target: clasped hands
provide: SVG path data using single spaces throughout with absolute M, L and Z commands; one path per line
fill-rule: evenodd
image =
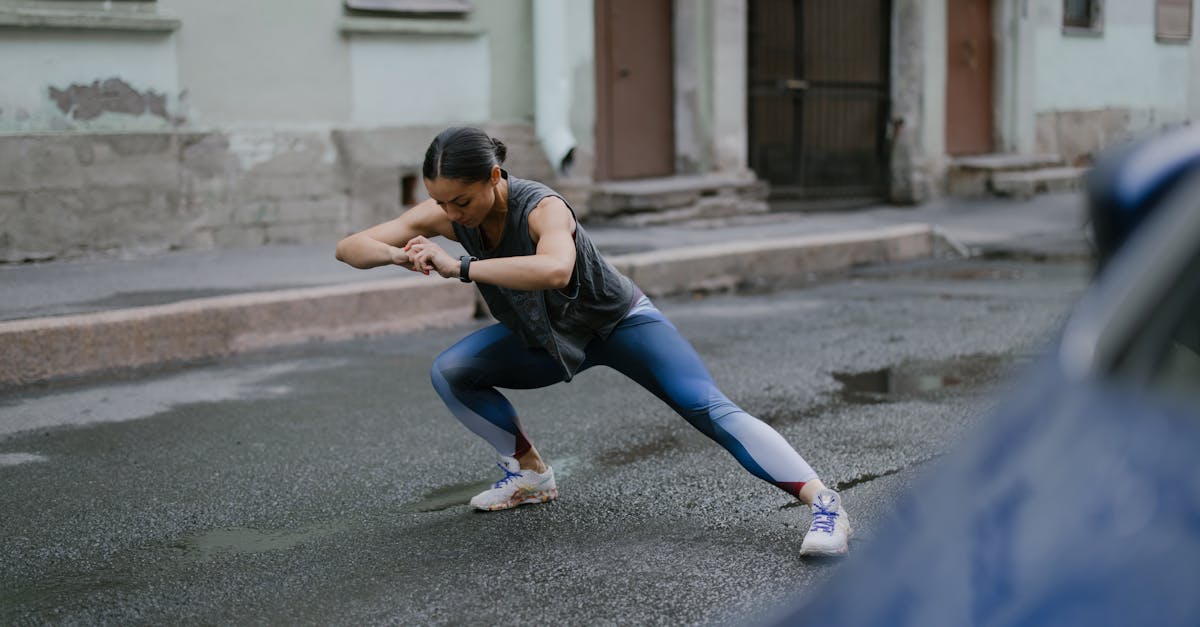
M 458 278 L 460 269 L 460 261 L 448 253 L 435 243 L 423 236 L 419 236 L 412 239 L 403 247 L 392 247 L 392 263 L 416 272 L 420 272 L 428 276 L 432 272 L 436 272 L 444 278 Z

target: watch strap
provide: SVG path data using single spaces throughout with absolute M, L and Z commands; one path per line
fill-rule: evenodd
M 477 261 L 478 259 L 472 256 L 463 255 L 465 256 L 460 256 L 460 276 L 459 278 L 461 282 L 468 283 L 472 282 L 469 276 L 469 269 L 471 261 Z

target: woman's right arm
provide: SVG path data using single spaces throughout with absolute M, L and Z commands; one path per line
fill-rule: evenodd
M 364 269 L 387 265 L 398 265 L 413 270 L 408 255 L 402 249 L 410 240 L 418 236 L 431 237 L 439 235 L 454 239 L 453 229 L 447 216 L 434 200 L 429 199 L 412 207 L 396 218 L 341 239 L 336 248 L 336 259 L 356 268 Z

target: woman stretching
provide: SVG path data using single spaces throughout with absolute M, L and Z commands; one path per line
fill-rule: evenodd
M 695 350 L 637 287 L 601 257 L 565 200 L 546 185 L 513 177 L 502 169 L 506 147 L 477 128 L 448 128 L 434 138 L 424 157 L 423 176 L 430 198 L 394 219 L 343 239 L 337 246 L 337 259 L 361 269 L 391 264 L 476 284 L 498 323 L 470 334 L 436 358 L 431 374 L 433 386 L 451 411 L 467 428 L 496 448 L 505 477 L 470 501 L 480 510 L 499 510 L 558 498 L 554 474 L 524 432 L 514 408 L 496 388 L 533 389 L 572 379 L 579 372 L 601 365 L 616 369 L 661 399 L 697 429 L 727 449 L 747 471 L 802 500 L 812 508 L 812 524 L 801 545 L 801 555 L 839 555 L 846 552 L 850 525 L 837 493 L 825 487 L 805 460 L 771 427 L 743 411 L 720 392 Z M 428 238 L 440 235 L 460 243 L 469 254 L 456 259 Z

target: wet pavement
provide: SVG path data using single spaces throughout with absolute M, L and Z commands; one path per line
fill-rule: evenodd
M 431 359 L 471 329 L 454 329 L 269 351 L 230 359 L 49 383 L 10 391 L 0 402 L 0 620 L 4 624 L 79 623 L 157 624 L 232 623 L 349 624 L 401 623 L 750 624 L 820 583 L 839 562 L 801 560 L 797 552 L 809 516 L 783 493 L 748 475 L 725 453 L 636 386 L 609 370 L 588 371 L 568 385 L 508 393 L 536 444 L 555 468 L 562 497 L 552 504 L 486 514 L 469 511 L 465 501 L 497 476 L 490 449 L 451 419 L 427 381 Z M 944 260 L 857 271 L 801 289 L 662 300 L 658 304 L 697 348 L 726 394 L 780 431 L 843 496 L 857 528 L 856 543 L 868 541 L 902 488 L 919 482 L 922 471 L 1009 393 L 1009 376 L 1041 353 L 1088 279 L 1086 265 L 1005 260 Z

